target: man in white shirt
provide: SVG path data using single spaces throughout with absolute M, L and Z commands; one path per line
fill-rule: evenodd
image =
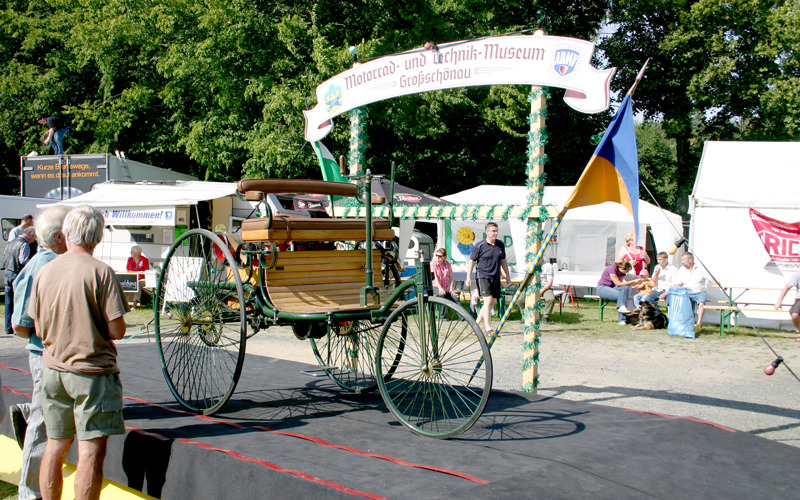
M 689 300 L 698 304 L 697 313 L 697 327 L 701 327 L 704 311 L 704 307 L 706 300 L 706 295 L 707 279 L 703 269 L 694 265 L 694 258 L 692 253 L 687 252 L 682 257 L 683 266 L 677 272 L 675 276 L 675 281 L 672 287 L 684 287 L 689 289 Z
M 657 303 L 660 299 L 667 300 L 668 292 L 674 281 L 678 269 L 669 263 L 669 255 L 665 252 L 659 252 L 657 256 L 657 264 L 653 272 L 652 278 L 646 282 L 652 288 L 649 292 L 645 289 L 643 293 L 636 294 L 633 299 L 634 306 L 639 307 L 642 302 Z
M 678 269 L 673 265 L 669 264 L 669 255 L 665 252 L 659 252 L 657 256 L 657 261 L 658 265 L 655 267 L 653 279 L 656 283 L 656 286 L 652 293 L 644 300 L 648 302 L 656 302 L 659 300 L 666 300 L 668 292 L 675 280 Z

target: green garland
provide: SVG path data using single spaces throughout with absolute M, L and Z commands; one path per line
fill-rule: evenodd
M 348 161 L 351 168 L 355 165 L 360 167 L 357 173 L 360 174 L 364 171 L 365 162 L 366 138 L 366 129 L 367 113 L 365 107 L 359 107 L 350 111 L 350 151 Z
M 538 347 L 541 340 L 537 337 L 533 342 L 523 342 L 522 347 L 521 345 L 521 350 L 523 353 L 529 350 L 532 350 Z
M 445 219 L 453 220 L 457 219 L 474 221 L 482 218 L 506 221 L 510 219 L 515 206 L 498 204 L 488 206 L 488 211 L 484 217 L 480 217 L 480 210 L 488 205 L 468 204 L 460 205 L 463 209 L 460 216 L 455 215 L 455 210 L 450 210 L 447 215 L 442 215 L 449 206 L 435 205 L 407 205 L 394 208 L 400 210 L 399 219 Z M 356 218 L 361 217 L 360 212 L 365 206 L 353 198 L 346 198 L 341 206 L 344 210 L 337 216 L 344 218 Z M 388 217 L 389 206 L 373 206 L 373 216 L 382 217 Z M 518 220 L 526 220 L 533 210 L 532 206 L 526 206 Z M 539 220 L 543 211 L 547 214 L 547 209 L 539 206 Z M 542 241 L 543 236 L 539 234 L 537 241 Z
M 528 357 L 524 359 L 522 367 L 523 371 L 528 369 L 532 367 L 537 364 L 538 364 L 539 358 L 539 353 L 537 350 L 532 357 Z

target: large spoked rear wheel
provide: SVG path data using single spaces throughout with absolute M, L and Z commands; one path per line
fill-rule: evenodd
M 381 396 L 388 407 L 401 423 L 416 433 L 437 438 L 451 438 L 470 428 L 481 415 L 487 403 L 491 390 L 493 373 L 491 356 L 485 338 L 478 325 L 462 307 L 451 301 L 437 297 L 424 297 L 424 314 L 420 314 L 417 300 L 413 300 L 398 307 L 388 318 L 378 342 L 378 356 L 376 370 Z
M 195 229 L 182 235 L 171 247 L 160 275 L 154 301 L 155 329 L 159 355 L 166 380 L 171 391 L 179 403 L 191 411 L 212 414 L 224 406 L 233 393 L 240 375 L 244 359 L 247 328 L 243 288 L 235 261 L 227 247 L 219 237 L 207 230 Z

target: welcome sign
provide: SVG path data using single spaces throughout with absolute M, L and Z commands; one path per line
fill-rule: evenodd
M 148 208 L 144 209 L 108 209 L 102 210 L 106 225 L 145 226 L 175 226 L 175 207 L 162 207 Z
M 593 42 L 577 39 L 536 34 L 532 35 L 500 36 L 453 42 L 437 46 L 429 44 L 427 49 L 418 49 L 379 58 L 352 68 L 322 83 L 316 90 L 318 104 L 312 109 L 304 112 L 306 122 L 305 137 L 308 142 L 318 141 L 325 137 L 332 127 L 332 119 L 336 116 L 364 105 L 394 97 L 436 90 L 460 87 L 505 84 L 539 85 L 567 89 L 563 99 L 571 108 L 584 113 L 597 113 L 609 108 L 609 85 L 616 68 L 600 70 L 589 65 L 595 48 Z

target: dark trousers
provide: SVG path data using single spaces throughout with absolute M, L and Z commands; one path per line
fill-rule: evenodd
M 12 318 L 14 301 L 13 284 L 17 274 L 6 270 L 4 271 L 5 291 L 4 289 L 5 297 L 5 325 L 7 334 L 13 334 L 12 323 Z

